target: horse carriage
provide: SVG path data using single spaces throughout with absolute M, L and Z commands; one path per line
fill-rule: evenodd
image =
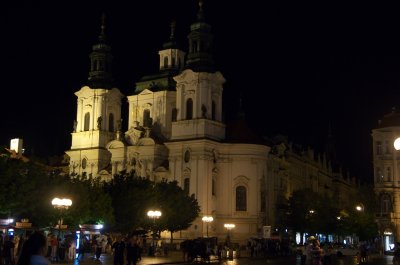
M 214 251 L 213 250 L 217 243 L 216 238 L 198 238 L 196 239 L 190 239 L 182 241 L 180 245 L 180 249 L 183 251 L 184 261 L 187 262 L 193 262 L 197 261 L 202 262 L 210 262 L 210 258 Z

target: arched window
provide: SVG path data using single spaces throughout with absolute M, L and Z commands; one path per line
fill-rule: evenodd
M 182 59 L 178 58 L 178 67 L 180 70 L 181 66 L 181 60 Z
M 109 122 L 108 120 L 109 127 L 109 131 L 112 132 L 114 131 L 114 117 L 113 113 L 110 113 L 109 116 Z
M 90 114 L 91 113 L 87 112 L 84 117 L 84 131 L 89 131 L 90 125 Z
M 184 187 L 183 189 L 186 194 L 189 195 L 190 187 L 190 178 L 185 178 L 184 181 Z
M 168 57 L 164 57 L 164 68 L 168 68 Z
M 216 120 L 216 104 L 214 100 L 212 102 L 212 108 L 211 113 L 212 117 L 211 118 L 212 120 Z
M 81 165 L 82 169 L 86 169 L 87 165 L 87 159 L 85 158 L 82 159 L 82 164 Z
M 176 58 L 172 57 L 171 62 L 171 67 L 175 67 L 175 59 Z
M 237 186 L 236 189 L 236 211 L 246 211 L 247 209 L 247 194 L 246 187 L 244 186 Z
M 152 121 L 150 117 L 150 111 L 149 109 L 145 109 L 143 113 L 143 126 L 146 127 L 151 127 L 152 123 Z
M 190 97 L 188 100 L 187 98 L 186 107 L 186 119 L 190 120 L 191 119 L 193 118 L 193 101 Z

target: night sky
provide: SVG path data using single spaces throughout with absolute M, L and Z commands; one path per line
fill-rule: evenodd
M 249 125 L 260 134 L 270 137 L 279 134 L 288 136 L 290 141 L 321 150 L 327 140 L 329 125 L 333 134 L 339 160 L 354 174 L 366 180 L 372 179 L 371 131 L 382 117 L 400 103 L 400 17 L 395 6 L 371 5 L 338 5 L 301 3 L 268 3 L 271 1 L 249 1 L 205 0 L 204 6 L 206 21 L 211 24 L 214 35 L 214 56 L 217 67 L 227 80 L 224 89 L 224 106 L 227 120 L 237 111 L 241 97 Z M 114 56 L 113 73 L 118 88 L 126 95 L 133 94 L 135 84 L 141 76 L 158 72 L 158 51 L 169 37 L 169 24 L 174 19 L 177 23 L 176 37 L 185 48 L 190 24 L 196 20 L 197 0 L 163 0 L 129 1 L 125 3 L 87 0 L 75 5 L 73 1 L 28 1 L 8 5 L 1 11 L 1 103 L 3 112 L 0 130 L 0 144 L 8 147 L 10 138 L 23 138 L 27 153 L 42 155 L 61 154 L 70 147 L 72 126 L 76 115 L 76 98 L 74 94 L 87 80 L 91 47 L 95 43 L 100 32 L 100 19 L 103 11 L 106 15 L 106 34 Z M 125 99 L 123 103 L 125 114 L 128 106 Z M 127 130 L 126 118 L 122 129 Z

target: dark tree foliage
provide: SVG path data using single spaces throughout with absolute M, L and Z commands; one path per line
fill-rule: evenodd
M 294 191 L 287 204 L 286 207 L 280 207 L 280 210 L 284 209 L 286 215 L 282 214 L 278 215 L 281 226 L 288 228 L 295 232 L 315 234 L 330 234 L 343 236 L 355 234 L 359 236 L 360 240 L 366 240 L 371 239 L 378 235 L 378 232 L 374 217 L 375 208 L 374 207 L 376 200 L 372 187 L 361 187 L 358 194 L 340 208 L 336 200 L 330 197 L 316 193 L 309 189 L 305 189 Z M 358 204 L 363 204 L 363 211 L 356 211 L 354 207 Z
M 58 172 L 52 172 L 40 163 L 12 158 L 4 152 L 1 152 L 0 159 L 0 188 L 2 191 L 0 194 L 0 218 L 13 218 L 18 221 L 21 219 L 29 219 L 35 227 L 53 227 L 61 217 L 64 221 L 64 225 L 75 226 L 79 224 L 103 221 L 107 223 L 114 223 L 110 197 L 104 193 L 98 179 L 84 178 L 71 178 Z M 54 197 L 65 198 L 70 198 L 73 203 L 69 209 L 61 211 L 54 208 L 50 203 Z
M 116 224 L 112 229 L 119 232 L 129 233 L 140 227 L 158 234 L 161 231 L 166 230 L 174 232 L 188 228 L 193 220 L 199 215 L 200 209 L 196 200 L 193 196 L 187 196 L 185 192 L 179 187 L 176 181 L 169 182 L 165 180 L 157 183 L 145 178 L 139 177 L 133 172 L 128 174 L 124 173 L 119 175 L 115 175 L 112 181 L 104 184 L 104 190 L 111 196 L 116 220 Z M 162 216 L 157 219 L 150 219 L 147 215 L 148 210 L 161 210 Z
M 163 230 L 167 230 L 171 232 L 171 236 L 172 238 L 172 233 L 178 231 L 186 229 L 190 227 L 192 222 L 198 217 L 200 212 L 200 208 L 197 201 L 194 196 L 188 196 L 184 190 L 180 187 L 178 185 L 177 181 L 166 182 L 165 180 L 155 184 L 155 190 L 156 200 L 161 209 L 163 214 L 161 219 L 159 223 L 160 227 L 159 228 Z
M 115 175 L 113 179 L 110 182 L 104 183 L 104 190 L 112 199 L 112 206 L 113 206 L 116 223 L 110 230 L 127 233 L 131 232 L 145 223 L 147 223 L 148 219 L 146 213 L 153 203 L 153 182 L 145 178 L 138 177 L 133 173 L 128 174 L 124 173 L 119 175 Z

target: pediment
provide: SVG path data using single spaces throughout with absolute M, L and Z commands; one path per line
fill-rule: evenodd
M 153 94 L 155 93 L 153 92 L 152 91 L 148 89 L 145 89 L 138 94 L 138 95 L 142 95 Z

